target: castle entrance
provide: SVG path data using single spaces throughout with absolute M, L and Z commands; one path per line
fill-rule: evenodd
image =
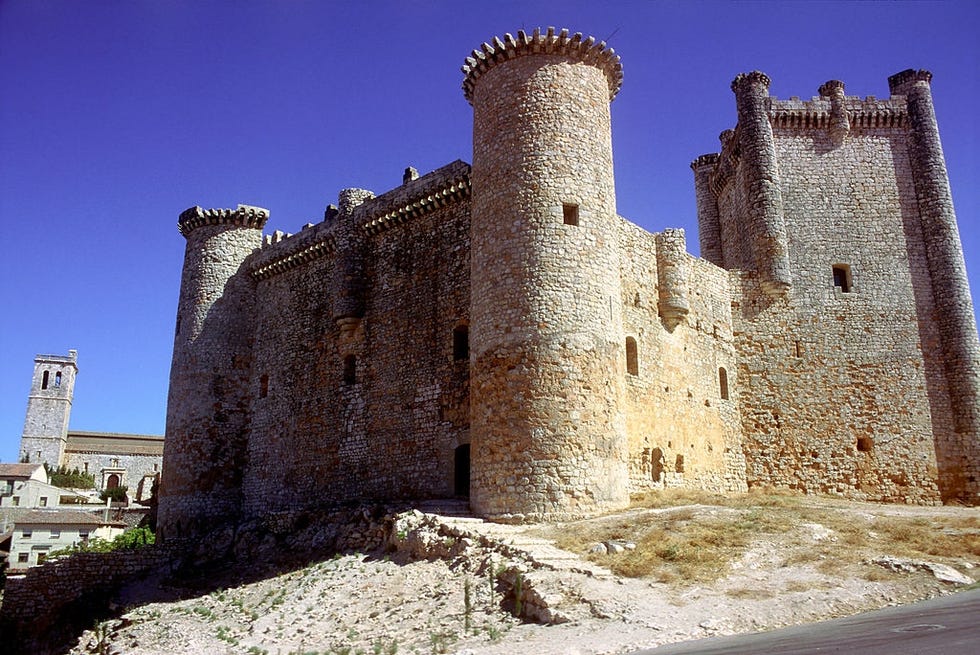
M 454 458 L 454 495 L 459 496 L 469 497 L 470 493 L 470 444 L 462 444 L 455 449 Z

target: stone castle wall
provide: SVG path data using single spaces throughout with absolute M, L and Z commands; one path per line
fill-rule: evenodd
M 332 318 L 350 312 L 338 311 L 337 268 L 343 266 L 341 254 L 335 252 L 260 280 L 257 287 L 250 437 L 244 491 L 246 513 L 289 509 L 299 500 L 452 496 L 455 448 L 468 442 L 468 355 L 454 356 L 454 330 L 469 325 L 469 213 L 466 198 L 454 199 L 408 220 L 369 226 L 386 207 L 401 207 L 412 198 L 397 198 L 398 188 L 393 194 L 363 201 L 346 219 L 364 233 L 363 286 L 363 317 Z M 465 165 L 448 168 L 417 182 L 440 191 L 469 169 Z M 337 231 L 328 224 L 313 230 Z
M 686 486 L 721 492 L 745 491 L 745 459 L 742 451 L 736 356 L 733 341 L 728 274 L 715 266 L 684 253 L 687 313 L 681 322 L 674 324 L 663 316 L 659 307 L 662 294 L 658 272 L 665 264 L 657 256 L 657 240 L 663 241 L 665 234 L 652 235 L 625 221 L 622 228 L 623 269 L 624 327 L 626 338 L 635 340 L 635 363 L 631 366 L 631 345 L 626 346 L 627 428 L 629 439 L 631 490 L 635 492 L 651 488 Z M 684 234 L 679 230 L 666 232 L 683 250 Z M 724 386 L 719 378 L 724 368 Z
M 954 431 L 943 359 L 928 261 L 921 235 L 930 228 L 922 223 L 909 151 L 904 99 L 844 98 L 842 83 L 828 83 L 820 92 L 831 95 L 804 102 L 768 100 L 766 106 L 773 136 L 771 147 L 793 283 L 787 298 L 772 300 L 744 256 L 752 249 L 738 221 L 748 210 L 753 169 L 743 164 L 734 139 L 725 144 L 712 178 L 720 217 L 720 245 L 726 265 L 748 269 L 738 276 L 733 313 L 742 390 L 741 400 L 749 484 L 769 484 L 897 502 L 938 502 L 946 476 L 939 473 L 936 448 Z
M 970 306 L 948 190 L 936 182 L 938 138 L 919 74 L 896 78 L 895 87 L 917 89 L 917 119 L 901 93 L 887 100 L 848 98 L 841 82 L 827 82 L 811 102 L 769 98 L 767 76 L 754 71 L 733 82 L 740 124 L 721 134 L 722 151 L 694 160 L 702 259 L 688 255 L 683 230 L 650 234 L 616 216 L 608 106 L 623 81 L 619 58 L 601 43 L 551 30 L 493 40 L 466 59 L 464 93 L 475 109 L 473 167 L 457 161 L 420 178 L 410 168 L 400 186 L 380 196 L 348 188 L 320 222 L 292 235 L 260 236 L 265 210 L 188 210 L 180 219 L 188 244 L 178 315 L 160 510 L 162 533 L 186 534 L 197 523 L 356 498 L 434 497 L 470 494 L 475 513 L 503 520 L 558 519 L 622 507 L 631 491 L 672 485 L 731 492 L 762 484 L 896 502 L 978 501 L 980 440 L 976 428 L 977 328 L 961 316 Z
M 187 239 L 179 300 L 169 389 L 163 469 L 166 473 L 160 488 L 159 523 L 176 535 L 193 533 L 215 521 L 225 520 L 240 513 L 241 483 L 247 446 L 249 400 L 251 396 L 251 346 L 254 305 L 254 284 L 242 267 L 243 259 L 259 247 L 268 211 L 240 205 L 237 210 L 204 210 L 195 207 L 183 213 L 177 226 Z

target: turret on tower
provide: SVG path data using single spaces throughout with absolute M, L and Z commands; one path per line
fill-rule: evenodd
M 783 204 L 773 134 L 768 112 L 770 78 L 763 73 L 754 71 L 736 76 L 731 85 L 736 97 L 738 116 L 737 136 L 744 169 L 743 189 L 757 267 L 763 289 L 770 297 L 783 297 L 791 285 L 791 276 L 786 231 L 783 218 Z
M 590 37 L 550 29 L 487 42 L 464 63 L 464 95 L 474 108 L 471 231 L 471 505 L 478 514 L 503 519 L 536 519 L 583 515 L 627 505 L 627 443 L 623 402 L 625 369 L 619 241 L 613 173 L 609 104 L 622 84 L 622 65 L 612 49 Z
M 917 202 L 921 216 L 923 238 L 937 311 L 935 318 L 941 335 L 943 360 L 948 383 L 955 431 L 960 443 L 948 445 L 952 470 L 945 472 L 948 486 L 951 479 L 957 481 L 944 491 L 944 495 L 964 498 L 975 504 L 980 502 L 980 465 L 972 455 L 980 442 L 980 342 L 944 156 L 931 95 L 932 74 L 928 71 L 908 69 L 890 77 L 888 81 L 892 96 L 905 96 L 908 115 L 909 152 Z

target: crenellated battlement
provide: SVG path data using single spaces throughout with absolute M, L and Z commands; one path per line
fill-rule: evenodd
M 704 167 L 709 167 L 716 166 L 719 160 L 720 156 L 718 153 L 708 153 L 700 156 L 691 162 L 690 167 L 696 171 Z
M 537 54 L 570 56 L 584 63 L 595 65 L 605 72 L 608 81 L 610 101 L 615 98 L 622 85 L 623 70 L 620 58 L 605 42 L 596 42 L 595 37 L 583 37 L 582 32 L 569 36 L 568 29 L 563 29 L 556 35 L 554 27 L 548 27 L 544 34 L 538 27 L 529 36 L 522 30 L 518 31 L 516 39 L 509 33 L 505 34 L 503 40 L 495 37 L 491 43 L 485 42 L 468 57 L 461 69 L 466 74 L 462 86 L 466 100 L 472 104 L 474 85 L 478 79 L 497 64 L 517 57 Z
M 888 78 L 890 92 L 894 95 L 904 95 L 907 91 L 909 86 L 921 81 L 930 84 L 933 76 L 931 72 L 927 70 L 906 69 Z
M 410 181 L 370 202 L 366 208 L 367 215 L 361 224 L 366 233 L 373 235 L 414 218 L 420 217 L 448 204 L 468 198 L 471 190 L 470 166 L 461 160 L 456 161 L 426 175 Z
M 199 206 L 191 207 L 180 214 L 177 226 L 181 234 L 186 237 L 194 230 L 203 225 L 214 225 L 225 224 L 258 229 L 262 230 L 269 216 L 269 211 L 265 208 L 240 204 L 236 209 L 203 209 Z
M 906 129 L 908 121 L 907 101 L 904 95 L 895 95 L 887 99 L 880 99 L 873 95 L 865 97 L 843 95 L 844 83 L 838 80 L 829 80 L 818 89 L 819 94 L 807 100 L 795 96 L 782 100 L 775 96 L 766 96 L 767 112 L 771 128 L 785 130 L 829 130 L 836 128 L 845 134 L 848 130 L 884 128 Z M 693 170 L 711 169 L 708 184 L 717 196 L 728 183 L 741 157 L 738 125 L 734 130 L 726 130 L 720 134 L 721 151 L 699 157 L 690 163 Z M 758 84 L 768 88 L 770 80 L 763 72 L 754 71 L 737 75 L 732 84 L 732 89 L 737 90 L 748 84 Z M 927 71 L 915 71 L 909 70 L 888 79 L 893 90 L 902 88 L 909 82 L 932 78 Z
M 330 254 L 336 251 L 336 237 L 331 231 L 307 230 L 295 235 L 285 235 L 282 239 L 277 241 L 269 240 L 263 244 L 269 247 L 287 243 L 289 247 L 285 253 L 264 248 L 253 263 L 250 275 L 254 280 L 262 280 Z M 308 235 L 310 238 L 300 238 Z M 263 257 L 267 252 L 269 257 Z
M 806 101 L 794 96 L 786 100 L 770 97 L 769 117 L 773 128 L 824 129 L 829 127 L 832 121 L 832 103 L 830 97 L 821 95 Z M 871 95 L 863 99 L 857 96 L 844 96 L 842 106 L 846 112 L 851 128 L 905 128 L 907 117 L 905 98 L 896 97 L 884 101 Z
M 329 216 L 320 224 L 307 226 L 299 234 L 287 234 L 278 231 L 264 237 L 261 251 L 250 263 L 250 276 L 256 280 L 261 280 L 338 251 L 337 224 L 346 217 L 368 235 L 376 235 L 392 227 L 423 216 L 444 206 L 468 198 L 470 193 L 470 166 L 461 160 L 456 161 L 420 177 L 407 179 L 402 185 L 377 197 L 364 190 L 345 190 L 340 195 L 345 198 L 356 191 L 357 201 L 344 203 L 348 209 Z

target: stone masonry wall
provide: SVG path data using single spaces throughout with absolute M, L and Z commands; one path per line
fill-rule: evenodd
M 689 312 L 684 320 L 669 330 L 658 312 L 657 237 L 624 220 L 622 227 L 623 252 L 629 255 L 622 260 L 624 327 L 627 338 L 635 339 L 637 347 L 636 374 L 627 371 L 627 430 L 629 437 L 631 491 L 667 487 L 690 487 L 722 492 L 744 491 L 746 487 L 739 407 L 739 389 L 730 310 L 728 273 L 711 264 L 686 254 Z M 727 398 L 724 398 L 718 372 L 725 368 Z
M 931 316 L 941 336 L 940 349 L 952 414 L 953 432 L 937 433 L 936 441 L 943 498 L 954 498 L 974 504 L 980 503 L 980 367 L 980 343 L 946 167 L 930 89 L 932 74 L 927 71 L 910 69 L 889 77 L 889 87 L 892 93 L 905 96 L 908 114 L 909 154 L 917 203 L 920 211 L 926 263 L 930 274 L 935 310 Z
M 349 499 L 448 496 L 453 494 L 455 448 L 468 442 L 468 357 L 454 359 L 454 328 L 468 326 L 469 270 L 469 214 L 466 200 L 457 200 L 401 223 L 392 223 L 365 236 L 365 243 L 363 319 L 334 321 L 334 316 L 350 317 L 351 311 L 335 312 L 338 253 L 330 253 L 261 280 L 257 288 L 248 466 L 244 481 L 245 513 L 252 515 L 308 504 Z M 381 206 L 399 206 L 398 198 L 387 195 L 361 203 L 348 219 L 362 232 Z M 288 247 L 294 235 L 279 245 Z
M 158 567 L 166 566 L 173 556 L 172 552 L 160 547 L 148 547 L 136 550 L 120 550 L 108 553 L 78 553 L 66 558 L 48 561 L 43 566 L 32 568 L 22 575 L 7 577 L 0 614 L 0 630 L 4 652 L 44 653 L 90 623 L 78 625 L 80 621 L 92 621 L 86 613 L 95 612 L 115 589 Z
M 623 83 L 620 59 L 603 42 L 550 29 L 486 42 L 465 61 L 463 90 L 474 111 L 473 166 L 457 161 L 421 177 L 408 168 L 401 185 L 377 197 L 364 189 L 345 189 L 321 221 L 294 235 L 260 235 L 268 213 L 261 209 L 187 210 L 178 224 L 187 241 L 171 378 L 160 521 L 163 536 L 187 535 L 214 522 L 251 519 L 337 501 L 470 495 L 474 513 L 503 521 L 564 519 L 624 507 L 630 492 L 661 486 L 691 486 L 725 492 L 766 484 L 892 502 L 975 501 L 980 483 L 977 370 L 980 353 L 952 211 L 925 72 L 907 71 L 893 78 L 891 99 L 848 97 L 840 81 L 826 82 L 812 101 L 771 99 L 764 73 L 740 74 L 733 84 L 740 125 L 721 134 L 721 153 L 701 156 L 693 164 L 704 260 L 687 255 L 684 231 L 645 232 L 616 215 L 609 105 Z
M 240 510 L 241 479 L 246 449 L 251 353 L 251 323 L 253 316 L 254 284 L 243 269 L 244 260 L 259 247 L 267 210 L 241 206 L 236 210 L 203 210 L 196 207 L 183 212 L 177 227 L 188 238 L 178 306 L 168 400 L 163 472 L 160 488 L 159 529 L 164 536 L 194 533 L 216 522 L 234 520 Z
M 794 100 L 773 109 L 791 116 L 774 119 L 775 150 L 794 283 L 789 299 L 773 301 L 764 296 L 754 273 L 737 275 L 734 314 L 749 484 L 770 484 L 896 502 L 935 502 L 939 500 L 934 436 L 950 430 L 948 396 L 937 357 L 938 333 L 929 318 L 934 312 L 908 158 L 905 131 L 891 126 L 862 126 L 858 120 L 845 138 L 815 121 L 811 128 L 794 122 L 793 115 L 816 109 Z M 834 266 L 846 273 L 845 285 L 835 287 Z
M 133 500 L 147 500 L 150 496 L 152 483 L 149 479 L 159 475 L 161 459 L 158 455 L 120 454 L 110 454 L 95 452 L 67 452 L 65 456 L 65 467 L 70 470 L 77 468 L 82 472 L 88 472 L 95 477 L 95 488 L 100 490 L 104 488 L 101 470 L 109 469 L 121 476 L 120 486 L 128 486 L 128 497 Z

